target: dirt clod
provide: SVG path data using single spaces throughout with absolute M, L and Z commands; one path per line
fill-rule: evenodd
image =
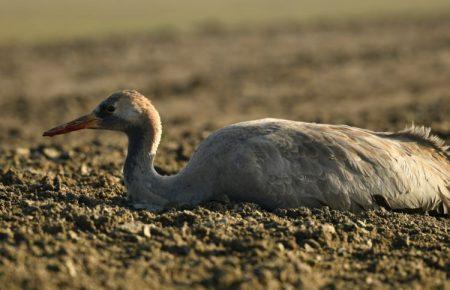
M 450 141 L 450 33 L 450 16 L 425 18 L 387 18 L 382 21 L 364 20 L 352 23 L 303 26 L 292 24 L 223 33 L 174 34 L 170 39 L 147 35 L 35 45 L 27 44 L 0 45 L 0 109 L 0 288 L 9 289 L 218 289 L 447 289 L 450 284 L 450 225 L 448 217 L 399 213 L 382 209 L 358 214 L 333 210 L 304 208 L 265 210 L 255 204 L 241 203 L 222 198 L 193 207 L 176 208 L 158 213 L 135 209 L 129 204 L 122 181 L 122 169 L 126 151 L 126 137 L 111 132 L 83 131 L 53 138 L 42 138 L 42 131 L 89 112 L 112 91 L 125 88 L 138 89 L 150 98 L 162 115 L 164 133 L 155 163 L 160 174 L 172 174 L 183 168 L 199 143 L 215 130 L 230 123 L 259 118 L 274 117 L 313 122 L 342 123 L 381 131 L 402 129 L 413 122 L 432 126 L 434 133 Z

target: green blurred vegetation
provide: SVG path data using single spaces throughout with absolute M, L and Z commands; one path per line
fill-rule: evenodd
M 203 24 L 215 22 L 226 27 L 265 25 L 278 22 L 307 22 L 325 20 L 336 20 L 394 15 L 420 15 L 434 13 L 450 12 L 450 0 L 398 0 L 394 1 L 384 0 L 372 1 L 350 0 L 296 0 L 193 0 L 187 1 L 165 0 L 63 0 L 0 0 L 0 42 L 13 41 L 50 41 L 80 37 L 93 37 L 117 33 L 163 30 L 193 30 Z

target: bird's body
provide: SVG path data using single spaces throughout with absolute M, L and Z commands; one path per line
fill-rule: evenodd
M 444 213 L 448 211 L 450 195 L 447 188 L 450 177 L 450 159 L 447 147 L 424 128 L 413 128 L 397 133 L 382 133 L 346 126 L 317 124 L 275 119 L 266 119 L 239 123 L 222 128 L 209 136 L 198 148 L 185 168 L 178 174 L 171 176 L 160 176 L 152 166 L 161 135 L 159 115 L 149 101 L 135 91 L 126 91 L 112 96 L 104 102 L 127 103 L 145 117 L 139 121 L 139 125 L 121 128 L 129 137 L 128 155 L 124 166 L 125 184 L 130 197 L 136 207 L 159 209 L 172 204 L 196 204 L 226 195 L 233 200 L 254 202 L 266 208 L 307 206 L 311 207 L 328 206 L 334 209 L 357 211 L 377 208 L 381 206 L 392 209 L 432 211 Z M 134 114 L 117 112 L 118 118 L 125 119 L 120 114 L 128 118 Z

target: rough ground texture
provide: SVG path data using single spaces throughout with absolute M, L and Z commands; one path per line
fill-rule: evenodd
M 347 124 L 378 130 L 398 130 L 413 122 L 432 126 L 435 133 L 448 141 L 450 136 L 450 17 L 436 17 L 427 19 L 390 19 L 334 25 L 299 26 L 289 25 L 257 30 L 227 31 L 219 27 L 189 35 L 140 35 L 35 46 L 1 45 L 0 51 L 0 288 L 53 289 L 77 289 L 204 288 L 275 289 L 279 288 L 372 289 L 450 289 L 450 223 L 448 218 L 381 211 L 358 214 L 320 209 L 284 209 L 268 212 L 255 205 L 220 201 L 207 203 L 195 208 L 174 209 L 159 214 L 133 209 L 128 205 L 121 180 L 125 138 L 117 134 L 89 131 L 48 139 L 40 137 L 43 130 L 89 111 L 110 92 L 125 88 L 138 89 L 151 98 L 161 113 L 165 130 L 157 162 L 158 170 L 166 174 L 173 174 L 186 163 L 195 148 L 211 131 L 233 122 L 269 116 L 298 120 Z

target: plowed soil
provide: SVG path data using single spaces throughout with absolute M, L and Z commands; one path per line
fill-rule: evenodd
M 432 126 L 434 133 L 450 141 L 450 16 L 432 18 L 361 21 L 337 24 L 329 23 L 301 26 L 293 24 L 254 29 L 230 30 L 216 27 L 189 34 L 164 33 L 147 35 L 143 34 L 39 45 L 2 44 L 0 51 L 0 289 L 143 289 L 147 288 L 314 289 L 387 289 L 450 289 L 450 221 L 448 217 L 375 211 L 358 214 L 322 209 L 279 209 L 269 213 L 256 205 L 226 201 L 209 202 L 197 207 L 172 209 L 162 213 L 134 209 L 128 204 L 122 181 L 122 170 L 126 139 L 115 133 L 87 131 L 46 139 L 40 136 L 44 130 L 88 112 L 111 92 L 124 88 L 137 89 L 152 99 L 163 119 L 164 133 L 156 163 L 160 172 L 172 175 L 185 165 L 195 148 L 210 132 L 230 123 L 265 117 L 329 123 L 342 123 L 377 130 L 398 130 L 412 123 Z

